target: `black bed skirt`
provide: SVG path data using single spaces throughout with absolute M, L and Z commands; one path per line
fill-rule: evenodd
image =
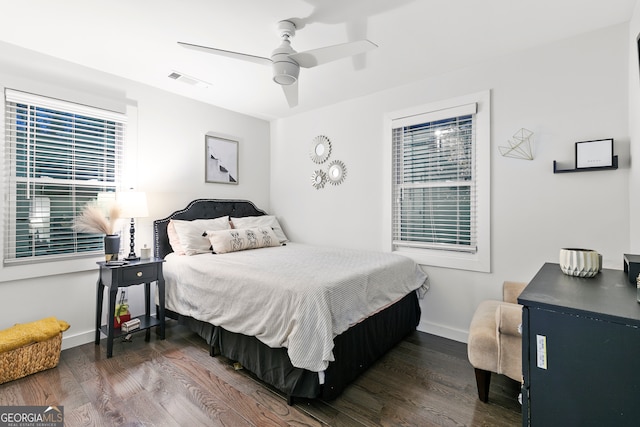
M 318 373 L 298 368 L 292 366 L 285 348 L 270 348 L 254 337 L 230 332 L 223 328 L 189 318 L 185 319 L 169 311 L 171 317 L 184 321 L 212 347 L 212 354 L 220 354 L 239 363 L 263 381 L 273 386 L 290 397 L 314 398 L 319 397 L 326 400 L 334 399 L 354 380 L 378 359 L 410 333 L 415 330 L 419 322 L 421 312 L 416 292 L 411 292 L 401 300 L 350 328 L 335 338 L 333 350 L 335 361 L 330 363 L 325 373 L 325 380 L 323 386 L 319 382 Z

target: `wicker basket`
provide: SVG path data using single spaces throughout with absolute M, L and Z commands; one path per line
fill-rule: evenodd
M 61 349 L 62 336 L 62 332 L 57 335 L 45 341 L 34 343 L 9 351 L 0 354 L 0 384 L 27 376 L 31 374 L 55 367 L 59 361 Z

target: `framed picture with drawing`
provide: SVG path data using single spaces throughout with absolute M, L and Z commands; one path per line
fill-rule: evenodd
M 205 135 L 205 182 L 213 183 L 238 184 L 238 141 L 231 139 L 214 135 Z

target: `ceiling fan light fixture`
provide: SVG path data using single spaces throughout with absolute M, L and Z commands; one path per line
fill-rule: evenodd
M 284 85 L 290 85 L 296 83 L 298 79 L 299 73 L 299 67 L 296 63 L 288 61 L 282 62 L 273 62 L 273 79 L 277 84 Z
M 283 74 L 279 75 L 274 76 L 273 80 L 278 84 L 283 85 L 289 85 L 293 84 L 298 80 L 294 77 L 289 75 Z

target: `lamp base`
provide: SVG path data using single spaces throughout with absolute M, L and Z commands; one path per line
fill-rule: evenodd
M 130 227 L 130 251 L 128 255 L 125 259 L 125 260 L 130 261 L 135 261 L 140 259 L 140 258 L 136 256 L 134 248 L 135 248 L 134 240 L 135 232 L 134 222 L 134 218 L 131 218 Z

